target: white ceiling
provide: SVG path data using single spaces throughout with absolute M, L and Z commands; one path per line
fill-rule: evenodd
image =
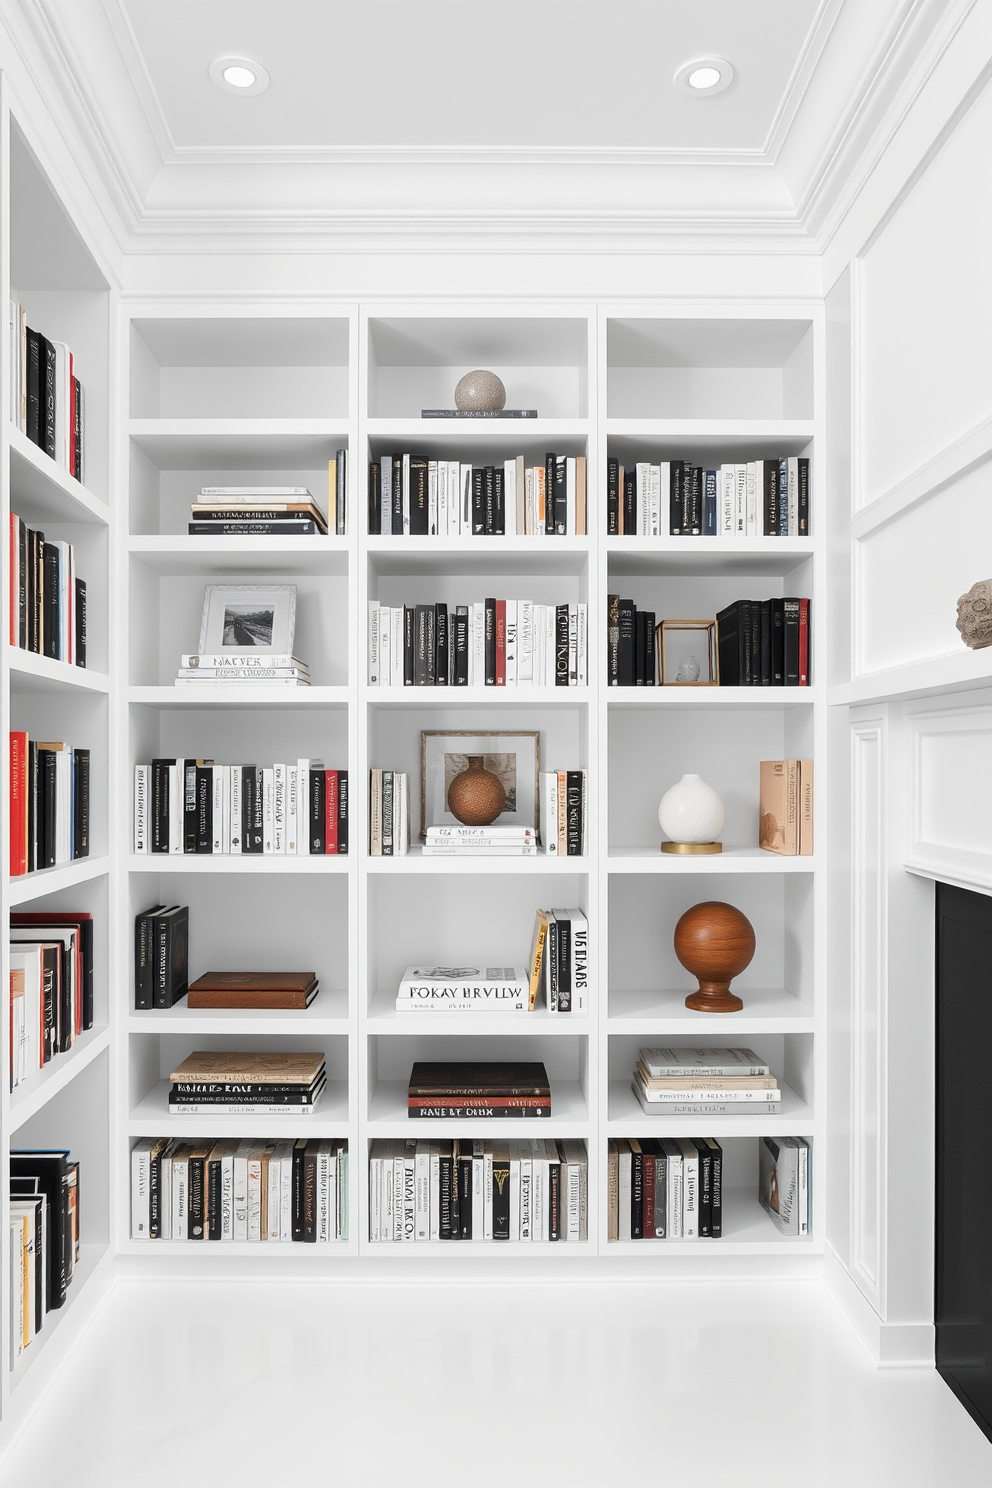
M 0 20 L 23 58 L 35 58 L 39 92 L 85 139 L 125 234 L 173 248 L 252 238 L 379 243 L 390 233 L 390 246 L 482 244 L 653 246 L 672 236 L 816 249 L 817 205 L 848 180 L 900 88 L 920 69 L 935 35 L 968 0 L 506 0 L 488 6 L 461 0 L 0 0 Z M 672 85 L 679 65 L 707 55 L 725 56 L 737 71 L 730 89 L 712 98 L 686 96 Z M 267 92 L 244 96 L 221 91 L 208 78 L 209 63 L 225 53 L 254 57 L 272 76 Z

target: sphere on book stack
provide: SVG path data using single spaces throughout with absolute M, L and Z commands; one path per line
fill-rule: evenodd
M 713 854 L 722 852 L 722 845 L 717 839 L 724 824 L 725 810 L 719 794 L 697 774 L 684 774 L 680 781 L 664 794 L 658 808 L 659 825 L 671 841 L 661 843 L 661 851 L 666 853 Z
M 753 927 L 745 915 L 734 906 L 720 901 L 706 901 L 693 906 L 681 916 L 674 931 L 674 949 L 679 962 L 698 979 L 698 990 L 685 998 L 686 1008 L 707 1012 L 733 1012 L 743 1009 L 743 1001 L 729 990 L 730 981 L 745 970 L 753 958 L 756 943 Z
M 454 393 L 455 406 L 459 411 L 494 413 L 502 410 L 506 402 L 506 392 L 504 384 L 494 372 L 478 369 L 465 374 L 457 383 Z
M 488 825 L 495 821 L 504 808 L 506 800 L 505 789 L 497 776 L 479 763 L 472 763 L 453 779 L 448 790 L 448 807 L 458 821 L 467 826 L 479 826 Z

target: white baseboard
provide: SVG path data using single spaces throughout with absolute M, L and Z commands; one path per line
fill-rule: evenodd
M 824 1253 L 823 1276 L 828 1288 L 879 1368 L 934 1367 L 935 1330 L 933 1323 L 886 1323 L 858 1287 L 836 1252 L 828 1243 Z

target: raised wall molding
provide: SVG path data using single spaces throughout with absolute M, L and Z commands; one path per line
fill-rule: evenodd
M 988 894 L 992 892 L 992 706 L 936 710 L 931 708 L 908 714 L 912 745 L 912 841 L 903 865 L 912 872 Z

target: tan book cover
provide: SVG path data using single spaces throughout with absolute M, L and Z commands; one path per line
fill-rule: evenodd
M 798 804 L 799 762 L 794 760 L 760 761 L 759 816 L 759 848 L 785 855 L 796 855 L 799 849 L 798 826 Z
M 703 1077 L 693 1075 L 652 1077 L 643 1063 L 639 1060 L 636 1067 L 638 1076 L 646 1088 L 661 1090 L 741 1090 L 752 1089 L 769 1090 L 778 1088 L 777 1076 L 742 1076 L 738 1075 Z
M 318 1051 L 270 1053 L 266 1052 L 197 1051 L 189 1055 L 169 1076 L 172 1082 L 299 1084 L 309 1087 L 324 1067 L 324 1054 Z
M 618 1210 L 618 1151 L 616 1139 L 609 1139 L 608 1144 L 608 1242 L 617 1241 L 619 1237 Z
M 576 513 L 575 536 L 586 536 L 586 457 L 579 454 L 576 458 L 576 475 L 575 479 L 576 497 Z
M 814 850 L 813 835 L 813 793 L 814 761 L 801 759 L 799 779 L 799 854 L 804 855 L 812 855 Z
M 548 928 L 548 916 L 545 910 L 539 909 L 536 915 L 530 961 L 528 1007 L 528 1011 L 532 1012 L 536 1009 L 540 985 L 544 951 Z

